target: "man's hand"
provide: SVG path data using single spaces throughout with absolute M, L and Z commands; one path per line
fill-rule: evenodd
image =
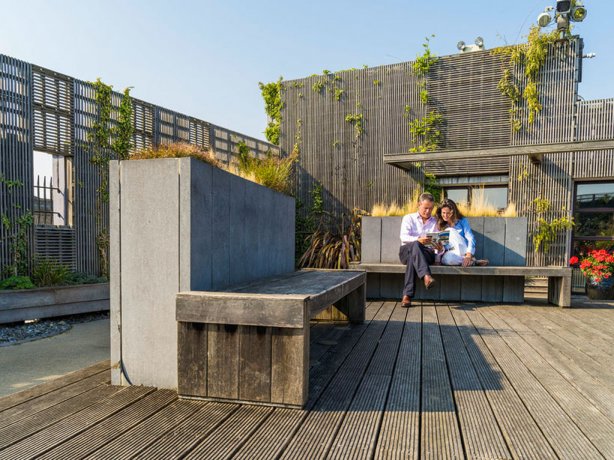
M 466 254 L 463 260 L 462 265 L 463 267 L 467 267 L 471 265 L 473 259 L 471 254 Z
M 423 237 L 419 237 L 417 240 L 419 243 L 424 245 L 428 244 L 432 241 L 432 237 L 426 236 L 421 236 Z

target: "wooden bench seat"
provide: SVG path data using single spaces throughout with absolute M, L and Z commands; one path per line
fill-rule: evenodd
M 308 396 L 309 346 L 309 320 L 331 305 L 336 306 L 351 322 L 362 322 L 364 318 L 366 273 L 362 271 L 302 270 L 285 275 L 258 281 L 220 291 L 197 291 L 178 293 L 176 303 L 176 319 L 178 323 L 178 394 L 184 397 L 269 404 L 303 408 Z
M 432 299 L 446 300 L 504 302 L 522 302 L 524 298 L 516 288 L 524 285 L 524 276 L 539 276 L 548 278 L 548 302 L 564 307 L 569 307 L 571 303 L 571 283 L 572 269 L 567 267 L 491 266 L 479 267 L 443 266 L 431 266 L 431 272 L 438 281 L 430 294 Z M 360 263 L 353 266 L 374 274 L 405 274 L 405 268 L 404 264 L 380 263 Z M 428 296 L 419 283 L 419 292 L 422 297 Z M 482 283 L 481 277 L 489 277 L 490 281 L 486 283 Z M 397 288 L 396 293 L 402 292 Z M 506 287 L 511 288 L 506 292 Z
M 526 267 L 527 258 L 526 253 L 528 240 L 527 217 L 516 218 L 481 217 L 468 219 L 476 240 L 476 259 L 489 259 L 490 267 L 432 266 L 431 270 L 438 282 L 432 289 L 426 291 L 422 283 L 418 283 L 415 298 L 420 299 L 451 301 L 470 301 L 520 303 L 524 302 L 524 290 L 525 276 L 547 276 L 549 285 L 549 301 L 564 307 L 570 306 L 571 296 L 571 269 L 567 267 Z M 361 263 L 353 266 L 368 271 L 368 298 L 400 298 L 403 287 L 403 275 L 406 267 L 399 262 L 399 235 L 402 217 L 362 217 L 362 228 Z

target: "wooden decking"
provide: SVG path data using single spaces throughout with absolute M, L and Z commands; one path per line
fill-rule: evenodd
M 308 407 L 305 411 L 258 406 L 178 400 L 174 392 L 143 387 L 110 387 L 108 363 L 103 363 L 0 400 L 0 459 L 80 459 L 271 458 L 464 458 L 487 459 L 517 458 L 536 459 L 561 458 L 577 459 L 614 458 L 614 306 L 592 305 L 566 310 L 542 306 L 445 305 L 426 302 L 407 311 L 393 302 L 370 302 L 366 322 L 361 325 L 312 325 L 310 392 Z

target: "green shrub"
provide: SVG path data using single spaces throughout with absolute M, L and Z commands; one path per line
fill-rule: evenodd
M 41 287 L 48 286 L 66 285 L 72 273 L 68 267 L 53 260 L 44 258 L 36 258 L 32 271 L 32 280 L 36 285 Z
M 0 282 L 0 290 L 12 290 L 31 289 L 36 287 L 28 276 L 12 276 L 1 281 Z
M 83 273 L 75 272 L 71 272 L 65 284 L 72 285 L 95 284 L 108 282 L 108 279 L 105 277 L 99 277 L 94 275 L 90 275 Z

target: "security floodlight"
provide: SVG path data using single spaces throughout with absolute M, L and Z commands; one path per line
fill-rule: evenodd
M 571 9 L 572 3 L 570 0 L 557 0 L 556 11 L 557 13 L 562 14 L 566 14 L 570 13 Z
M 576 22 L 582 22 L 585 18 L 587 14 L 587 10 L 584 6 L 580 4 L 576 4 L 576 5 L 572 10 L 570 17 L 571 21 Z
M 556 16 L 557 30 L 563 32 L 568 30 L 570 25 L 569 22 L 569 16 L 566 14 L 559 14 Z
M 484 41 L 482 37 L 478 36 L 475 40 L 474 44 L 480 48 L 483 48 L 484 46 Z
M 543 12 L 538 16 L 537 20 L 539 27 L 543 28 L 548 26 L 552 20 L 552 19 L 551 15 L 547 12 Z
M 465 42 L 463 41 L 459 41 L 457 44 L 457 48 L 459 51 L 463 51 L 466 46 Z

